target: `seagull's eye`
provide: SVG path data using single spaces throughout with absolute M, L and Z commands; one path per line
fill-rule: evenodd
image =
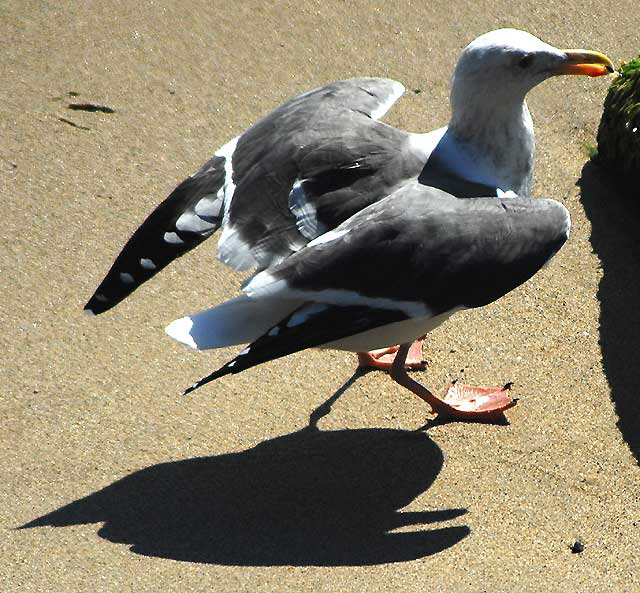
M 534 56 L 531 54 L 527 54 L 518 61 L 518 64 L 520 68 L 525 69 L 529 67 L 533 62 Z

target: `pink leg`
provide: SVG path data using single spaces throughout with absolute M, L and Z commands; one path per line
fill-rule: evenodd
M 375 350 L 364 353 L 358 353 L 359 368 L 369 368 L 390 370 L 393 364 L 400 346 L 392 346 L 392 347 Z M 420 369 L 424 368 L 422 345 L 422 339 L 414 341 L 411 345 L 405 361 L 406 368 L 413 369 Z
M 423 386 L 409 377 L 404 364 L 404 360 L 411 345 L 405 344 L 400 346 L 390 373 L 392 378 L 401 385 L 417 395 L 431 406 L 432 410 L 439 418 L 486 422 L 505 422 L 504 411 L 514 406 L 516 402 L 508 394 L 510 388 L 509 384 L 502 388 L 484 388 L 468 386 L 457 383 L 451 384 L 443 400 L 438 398 Z

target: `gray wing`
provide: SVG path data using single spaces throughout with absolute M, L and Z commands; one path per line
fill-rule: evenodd
M 339 295 L 342 301 L 331 298 L 330 304 L 360 305 L 375 299 L 386 307 L 408 311 L 407 302 L 422 306 L 416 311 L 427 310 L 434 315 L 460 308 L 479 307 L 495 301 L 530 278 L 557 252 L 567 239 L 569 230 L 569 216 L 563 205 L 551 200 L 516 198 L 471 198 L 459 199 L 438 190 L 411 183 L 394 194 L 358 213 L 327 235 L 327 240 L 319 239 L 273 268 L 258 275 L 246 286 L 246 292 L 270 296 L 272 291 L 306 298 L 310 301 L 327 302 L 327 295 Z
M 129 240 L 85 308 L 94 313 L 100 313 L 114 306 L 176 258 L 196 247 L 224 223 L 231 228 L 222 238 L 219 254 L 224 261 L 237 268 L 263 266 L 303 246 L 311 236 L 335 225 L 369 203 L 384 196 L 398 179 L 385 179 L 386 160 L 398 158 L 397 149 L 404 139 L 403 133 L 376 122 L 405 90 L 401 84 L 391 80 L 375 78 L 362 78 L 336 82 L 313 90 L 286 102 L 217 152 L 197 173 L 183 181 L 147 218 Z M 301 181 L 293 192 L 296 179 Z M 410 163 L 404 167 L 417 168 Z
M 391 193 L 403 182 L 418 175 L 424 163 L 411 152 L 407 142 L 408 134 L 372 119 L 404 91 L 402 85 L 392 80 L 367 78 L 341 81 L 316 89 L 289 101 L 257 123 L 240 137 L 233 158 L 234 193 L 228 198 L 224 232 L 219 247 L 219 257 L 236 269 L 265 268 L 300 248 L 313 238 L 334 227 L 361 209 Z
M 379 327 L 412 318 L 412 314 L 429 317 L 461 308 L 479 307 L 496 300 L 529 279 L 557 252 L 566 240 L 569 229 L 568 213 L 560 203 L 549 200 L 478 198 L 457 199 L 437 189 L 412 184 L 393 195 L 360 212 L 319 241 L 314 242 L 276 267 L 258 274 L 246 287 L 246 293 L 257 298 L 306 298 L 307 302 L 285 317 L 226 364 L 188 389 L 187 393 L 215 379 L 309 347 L 320 346 Z

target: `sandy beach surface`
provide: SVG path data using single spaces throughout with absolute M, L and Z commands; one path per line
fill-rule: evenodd
M 609 178 L 588 162 L 609 80 L 567 76 L 546 81 L 529 95 L 538 144 L 534 195 L 558 199 L 572 212 L 572 237 L 548 268 L 496 304 L 458 315 L 430 335 L 427 344 L 428 365 L 419 380 L 439 391 L 453 378 L 484 386 L 512 381 L 518 402 L 505 426 L 447 424 L 416 432 L 429 418 L 423 403 L 379 371 L 354 378 L 355 358 L 347 353 L 308 351 L 218 381 L 188 398 L 178 396 L 183 388 L 229 359 L 235 348 L 197 354 L 172 342 L 162 330 L 169 321 L 236 295 L 242 277 L 215 260 L 215 239 L 178 261 L 109 313 L 90 320 L 81 310 L 124 243 L 153 206 L 224 143 L 288 97 L 332 80 L 368 74 L 401 80 L 409 91 L 385 119 L 396 127 L 423 132 L 447 123 L 449 76 L 461 49 L 478 34 L 504 26 L 526 29 L 557 47 L 581 47 L 606 52 L 616 63 L 639 54 L 637 0 L 602 2 L 413 1 L 395 2 L 322 0 L 292 2 L 3 0 L 0 4 L 0 190 L 5 211 L 0 238 L 1 447 L 0 466 L 0 590 L 13 593 L 154 591 L 277 592 L 640 592 L 640 233 L 640 202 L 620 193 Z M 71 111 L 71 101 L 111 106 L 115 113 Z

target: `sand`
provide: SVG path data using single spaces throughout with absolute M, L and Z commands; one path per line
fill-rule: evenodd
M 314 592 L 334 591 L 542 592 L 639 591 L 640 499 L 640 274 L 639 208 L 587 159 L 588 145 L 593 144 L 608 80 L 567 77 L 547 81 L 529 95 L 538 138 L 535 195 L 559 199 L 572 212 L 572 238 L 548 268 L 495 305 L 455 316 L 428 338 L 429 365 L 419 380 L 439 391 L 454 377 L 479 385 L 512 382 L 520 404 L 508 412 L 509 426 L 450 424 L 415 432 L 429 418 L 423 403 L 378 372 L 352 378 L 355 358 L 343 353 L 303 352 L 221 380 L 186 399 L 179 391 L 229 358 L 232 350 L 196 354 L 168 340 L 162 328 L 173 319 L 235 295 L 241 278 L 215 260 L 215 245 L 205 245 L 174 264 L 111 312 L 89 320 L 81 310 L 125 241 L 149 210 L 221 145 L 291 95 L 335 79 L 359 75 L 388 76 L 402 81 L 410 91 L 386 118 L 391 124 L 424 132 L 448 121 L 448 79 L 460 49 L 478 34 L 503 26 L 523 27 L 556 46 L 602 50 L 616 62 L 637 55 L 640 9 L 636 1 L 551 3 L 480 0 L 473 2 L 323 2 L 115 1 L 92 2 L 4 0 L 0 13 L 3 41 L 0 77 L 0 186 L 5 213 L 0 238 L 0 319 L 2 402 L 0 590 L 15 593 L 131 591 Z M 72 101 L 104 104 L 116 113 L 70 111 Z

